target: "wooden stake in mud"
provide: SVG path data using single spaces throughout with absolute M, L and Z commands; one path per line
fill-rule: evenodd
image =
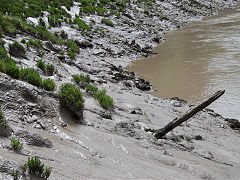
M 174 120 L 170 122 L 163 128 L 154 131 L 156 132 L 155 137 L 158 139 L 162 138 L 164 136 L 169 132 L 181 124 L 186 121 L 193 116 L 198 112 L 200 111 L 209 105 L 216 100 L 225 93 L 225 90 L 222 90 L 218 91 L 208 99 L 199 105 L 193 108 L 193 109 L 186 113 L 180 118 Z

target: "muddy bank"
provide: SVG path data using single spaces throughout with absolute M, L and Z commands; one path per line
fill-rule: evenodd
M 159 99 L 143 92 L 150 89 L 150 84 L 139 78 L 133 73 L 125 71 L 119 65 L 124 66 L 137 57 L 152 55 L 152 47 L 163 41 L 163 34 L 172 29 L 181 27 L 192 21 L 199 20 L 204 16 L 219 12 L 225 8 L 234 6 L 236 1 L 157 1 L 148 15 L 136 12 L 133 4 L 127 10 L 126 15 L 119 18 L 112 17 L 115 28 L 99 24 L 106 32 L 106 37 L 95 34 L 88 36 L 83 36 L 76 30 L 70 30 L 68 26 L 57 27 L 50 29 L 54 32 L 64 30 L 68 33 L 68 37 L 75 40 L 80 48 L 80 52 L 73 61 L 64 55 L 57 55 L 57 50 L 65 48 L 57 45 L 52 46 L 45 41 L 43 47 L 47 53 L 39 57 L 35 48 L 30 47 L 26 53 L 27 58 L 13 58 L 24 67 L 33 67 L 37 69 L 42 77 L 54 79 L 58 87 L 65 82 L 71 82 L 73 74 L 87 73 L 100 89 L 106 88 L 108 93 L 114 100 L 114 109 L 107 111 L 102 108 L 95 99 L 90 96 L 81 88 L 85 101 L 85 106 L 83 114 L 84 119 L 81 124 L 75 122 L 71 114 L 60 106 L 57 93 L 58 88 L 53 92 L 48 92 L 23 81 L 14 79 L 2 73 L 0 75 L 0 99 L 2 103 L 2 111 L 12 130 L 11 136 L 16 138 L 23 142 L 23 150 L 18 154 L 11 149 L 9 138 L 1 137 L 0 142 L 0 179 L 11 179 L 11 171 L 17 169 L 21 172 L 21 167 L 30 156 L 37 156 L 47 165 L 54 168 L 49 179 L 163 179 L 237 179 L 239 175 L 239 165 L 240 153 L 238 148 L 240 143 L 237 122 L 233 120 L 227 120 L 210 110 L 203 110 L 188 122 L 177 128 L 164 139 L 159 140 L 155 139 L 152 133 L 145 131 L 150 128 L 158 129 L 173 119 L 180 116 L 193 106 L 179 99 Z M 48 63 L 53 63 L 57 71 L 51 75 L 47 75 L 35 67 L 37 62 L 41 57 Z M 16 40 L 20 41 L 23 37 L 27 39 L 28 35 L 18 34 L 16 38 L 6 36 L 2 37 L 8 44 Z M 161 11 L 165 16 L 160 18 L 153 13 Z M 235 123 L 237 127 L 233 130 L 228 123 Z M 100 18 L 96 15 L 91 15 L 96 21 Z

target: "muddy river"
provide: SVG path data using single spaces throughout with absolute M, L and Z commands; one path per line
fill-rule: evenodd
M 166 36 L 167 42 L 162 44 L 154 49 L 157 54 L 148 58 L 135 61 L 127 69 L 135 72 L 139 75 L 150 81 L 155 88 L 156 91 L 150 93 L 161 98 L 179 97 L 193 103 L 199 103 L 211 95 L 216 91 L 225 89 L 226 93 L 209 107 L 226 117 L 235 118 L 240 118 L 240 30 L 240 6 L 236 9 L 227 11 L 223 14 L 207 18 L 200 22 L 194 23 L 187 27 L 170 32 Z

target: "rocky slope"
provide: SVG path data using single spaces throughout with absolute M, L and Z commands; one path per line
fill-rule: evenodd
M 239 132 L 231 128 L 238 123 L 233 120 L 228 120 L 208 109 L 203 110 L 188 122 L 177 128 L 164 139 L 157 140 L 152 133 L 145 131 L 150 128 L 156 129 L 160 128 L 175 118 L 180 116 L 193 106 L 182 100 L 175 98 L 163 100 L 149 95 L 145 92 L 151 89 L 149 83 L 139 78 L 132 72 L 125 71 L 122 67 L 126 66 L 134 59 L 152 54 L 152 48 L 164 40 L 164 33 L 186 25 L 190 22 L 198 20 L 206 16 L 221 12 L 225 8 L 234 7 L 238 1 L 224 0 L 212 1 L 196 0 L 173 1 L 167 0 L 160 1 L 126 1 L 128 6 L 120 14 L 114 15 L 85 14 L 80 16 L 93 30 L 85 32 L 64 22 L 48 30 L 64 39 L 71 39 L 76 43 L 80 50 L 74 59 L 67 55 L 68 45 L 50 42 L 44 39 L 40 48 L 21 43 L 26 50 L 23 56 L 20 52 L 11 55 L 19 67 L 34 67 L 44 79 L 51 78 L 56 84 L 56 90 L 48 91 L 30 84 L 20 79 L 15 79 L 0 71 L 0 99 L 2 103 L 2 111 L 10 127 L 8 130 L 1 128 L 0 136 L 0 179 L 12 179 L 11 174 L 13 170 L 21 171 L 21 166 L 26 163 L 29 157 L 38 156 L 41 161 L 52 168 L 52 173 L 48 179 L 207 179 L 238 179 L 240 175 L 239 170 L 240 165 L 239 138 Z M 107 89 L 107 93 L 114 99 L 114 107 L 108 110 L 103 109 L 96 100 L 87 93 L 85 89 L 81 88 L 85 102 L 82 121 L 78 120 L 59 103 L 58 90 L 62 83 L 71 82 L 73 74 L 87 73 L 99 89 Z M 14 36 L 4 32 L 1 39 L 6 41 L 4 47 L 11 53 L 8 45 L 16 41 L 35 39 L 35 35 L 19 30 Z M 55 69 L 54 74 L 46 74 L 36 66 L 38 59 L 54 65 Z M 11 147 L 10 136 L 20 140 L 23 144 L 22 152 L 15 152 Z M 79 9 L 83 5 L 79 2 L 75 2 L 69 10 L 63 7 L 73 18 L 79 13 Z M 38 26 L 39 17 L 33 18 L 27 17 L 27 21 Z M 107 17 L 114 25 L 101 23 L 102 17 Z M 34 179 L 35 177 L 19 175 L 20 179 Z M 48 24 L 46 12 L 43 20 Z M 233 123 L 230 128 L 228 123 Z

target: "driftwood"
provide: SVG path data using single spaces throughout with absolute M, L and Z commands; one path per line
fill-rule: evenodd
M 169 132 L 181 124 L 186 121 L 193 116 L 198 112 L 200 111 L 209 105 L 216 100 L 225 93 L 225 90 L 220 90 L 222 91 L 218 91 L 208 99 L 199 105 L 193 108 L 193 109 L 186 113 L 181 117 L 170 122 L 164 127 L 160 129 L 154 131 L 155 133 L 155 137 L 158 139 L 162 138 L 164 136 Z

